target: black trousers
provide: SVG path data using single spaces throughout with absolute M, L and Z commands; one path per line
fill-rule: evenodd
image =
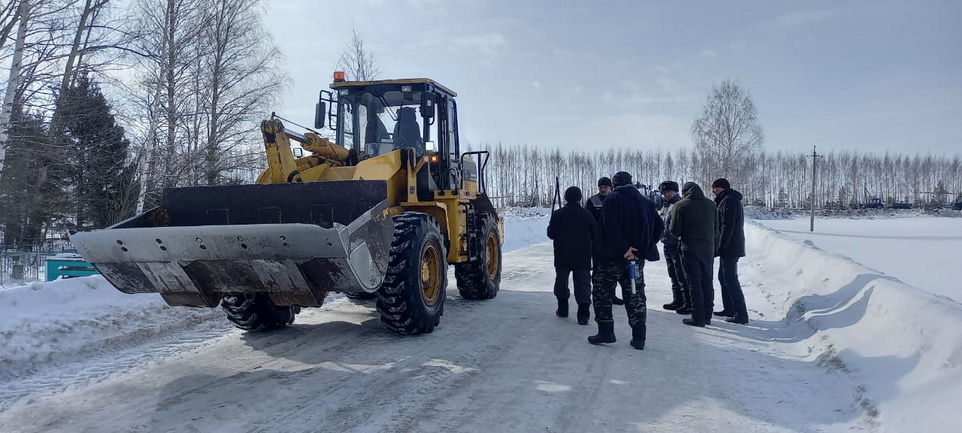
M 556 266 L 556 277 L 554 287 L 554 293 L 557 298 L 567 300 L 570 296 L 570 292 L 568 286 L 569 274 L 573 273 L 574 289 L 575 299 L 578 305 L 586 305 L 591 304 L 591 277 L 590 270 L 586 269 L 573 270 L 569 268 Z
M 692 318 L 698 324 L 709 324 L 711 319 L 714 299 L 713 284 L 713 253 L 699 253 L 687 251 L 682 251 L 682 260 L 686 279 L 690 287 L 693 311 Z
M 721 293 L 724 311 L 734 314 L 735 319 L 748 319 L 747 307 L 744 295 L 739 281 L 737 267 L 739 257 L 720 257 L 720 264 L 718 272 L 718 278 L 721 288 Z

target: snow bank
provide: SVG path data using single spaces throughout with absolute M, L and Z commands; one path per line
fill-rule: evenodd
M 0 382 L 67 363 L 136 345 L 163 335 L 167 335 L 190 328 L 215 317 L 222 321 L 222 314 L 217 310 L 168 307 L 158 294 L 146 294 L 130 295 L 119 292 L 100 275 L 60 280 L 0 290 Z
M 551 208 L 504 208 L 499 210 L 505 219 L 505 242 L 502 248 L 504 253 L 527 247 L 534 244 L 551 241 L 547 237 L 546 230 L 551 213 Z
M 962 306 L 948 299 L 920 291 L 892 278 L 871 270 L 845 257 L 826 252 L 808 243 L 792 239 L 753 222 L 745 228 L 750 257 L 760 257 L 751 271 L 769 277 L 759 286 L 770 302 L 770 313 L 785 319 L 767 329 L 764 320 L 754 324 L 761 327 L 758 334 L 775 341 L 794 343 L 818 364 L 827 368 L 848 371 L 865 384 L 859 391 L 860 405 L 885 431 L 943 431 L 951 425 L 962 394 Z
M 815 232 L 809 232 L 809 219 L 774 220 L 758 221 L 763 225 L 796 240 L 807 241 L 824 250 L 846 256 L 868 267 L 894 277 L 918 289 L 951 298 L 962 304 L 962 287 L 957 273 L 952 271 L 957 267 L 962 246 L 962 219 L 952 218 L 917 217 L 913 218 L 881 218 L 872 220 L 843 218 L 818 218 L 815 222 Z

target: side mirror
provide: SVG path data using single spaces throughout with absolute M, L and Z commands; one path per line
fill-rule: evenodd
M 320 129 L 324 127 L 324 122 L 327 115 L 326 103 L 320 100 L 316 105 L 314 124 L 314 129 Z
M 435 106 L 434 99 L 432 94 L 425 93 L 422 97 L 420 108 L 421 116 L 426 119 L 430 119 L 434 117 L 435 113 Z
M 298 147 L 292 149 L 293 154 L 295 158 L 301 158 L 304 156 L 304 152 L 302 148 Z
M 437 151 L 436 143 L 433 141 L 427 141 L 423 144 L 425 144 L 425 151 L 428 153 L 436 153 Z

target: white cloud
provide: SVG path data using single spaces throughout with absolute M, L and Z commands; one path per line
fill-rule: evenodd
M 714 49 L 703 49 L 700 54 L 702 58 L 708 59 L 715 58 L 718 56 L 718 51 Z

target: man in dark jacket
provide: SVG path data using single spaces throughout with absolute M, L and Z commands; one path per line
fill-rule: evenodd
M 591 196 L 586 203 L 586 207 L 592 215 L 599 227 L 603 224 L 602 217 L 602 213 L 603 203 L 612 190 L 612 182 L 610 178 L 606 177 L 602 177 L 597 181 L 598 190 L 598 194 Z M 624 301 L 615 294 L 611 302 L 615 305 L 623 305 Z M 630 282 L 626 280 L 620 282 L 622 289 L 623 294 L 626 286 Z M 599 250 L 600 244 L 596 244 L 595 248 Z M 597 256 L 597 250 L 594 255 Z
M 599 224 L 601 222 L 602 212 L 602 207 L 605 200 L 612 190 L 612 181 L 607 177 L 602 177 L 597 181 L 598 190 L 598 194 L 591 196 L 587 201 L 585 206 Z
M 672 302 L 662 306 L 667 310 L 673 310 L 680 314 L 691 314 L 692 310 L 690 296 L 690 289 L 685 278 L 678 242 L 678 238 L 671 234 L 671 212 L 673 205 L 682 199 L 678 183 L 670 180 L 660 183 L 659 190 L 663 198 L 663 206 L 660 212 L 665 228 L 661 237 L 667 270 L 672 284 Z
M 592 241 L 596 231 L 595 222 L 591 214 L 580 205 L 582 194 L 580 188 L 572 186 L 565 191 L 565 205 L 552 213 L 547 230 L 547 236 L 554 241 L 554 261 L 556 272 L 554 291 L 558 304 L 556 315 L 563 318 L 568 317 L 568 299 L 570 295 L 568 287 L 568 274 L 573 273 L 575 300 L 578 305 L 577 318 L 579 324 L 587 326 L 590 313 L 591 297 L 591 261 Z
M 671 233 L 678 238 L 685 276 L 691 291 L 692 318 L 682 320 L 685 325 L 703 327 L 710 324 L 713 305 L 713 292 L 712 281 L 714 253 L 716 249 L 717 223 L 715 204 L 705 196 L 700 187 L 695 182 L 686 182 L 682 189 L 682 200 L 674 204 L 671 213 Z
M 622 289 L 629 323 L 632 329 L 631 346 L 638 350 L 643 350 L 646 336 L 646 302 L 642 270 L 646 257 L 656 241 L 662 227 L 652 203 L 641 195 L 632 184 L 630 173 L 620 172 L 612 178 L 615 189 L 604 202 L 602 217 L 601 237 L 592 279 L 593 286 L 592 295 L 598 329 L 598 334 L 587 338 L 591 344 L 611 343 L 615 342 L 612 308 L 612 299 L 617 283 L 627 275 L 629 263 L 636 262 L 638 269 L 633 291 L 630 284 Z
M 728 317 L 727 322 L 741 324 L 748 324 L 747 306 L 737 273 L 737 261 L 745 255 L 744 219 L 741 193 L 732 189 L 729 181 L 723 177 L 712 183 L 712 191 L 715 195 L 715 199 L 720 236 L 716 254 L 720 259 L 718 278 L 720 284 L 723 304 L 723 310 L 713 313 L 717 316 Z

